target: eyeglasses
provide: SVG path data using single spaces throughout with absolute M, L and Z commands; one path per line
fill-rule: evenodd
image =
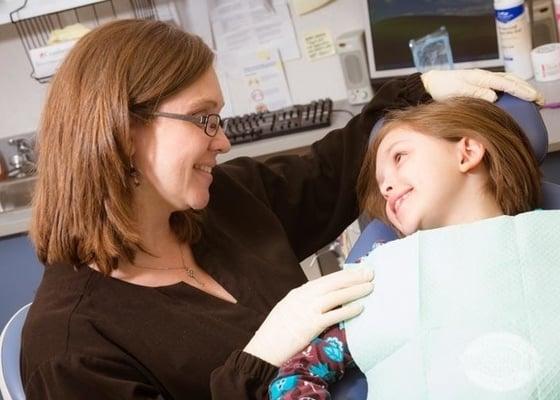
M 225 128 L 227 120 L 222 120 L 219 114 L 210 114 L 198 116 L 181 114 L 162 112 L 155 112 L 151 114 L 155 116 L 181 120 L 194 123 L 204 128 L 204 133 L 210 137 L 214 137 L 218 132 L 220 127 Z

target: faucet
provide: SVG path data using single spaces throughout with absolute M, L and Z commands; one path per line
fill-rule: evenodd
M 36 162 L 34 150 L 34 142 L 32 139 L 22 138 L 13 138 L 8 140 L 8 144 L 16 147 L 17 153 L 10 158 L 10 164 L 13 168 L 8 173 L 9 177 L 21 178 L 35 174 L 35 166 Z

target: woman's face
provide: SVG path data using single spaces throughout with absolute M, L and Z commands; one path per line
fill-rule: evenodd
M 386 214 L 392 224 L 406 236 L 420 229 L 430 229 L 448 225 L 455 210 L 460 206 L 458 200 L 465 177 L 458 168 L 459 160 L 456 143 L 421 133 L 407 127 L 397 127 L 389 132 L 382 141 L 378 149 L 376 160 L 376 177 L 380 191 L 386 200 Z
M 135 167 L 139 170 L 141 183 L 136 192 L 153 203 L 160 205 L 162 200 L 173 210 L 202 209 L 209 203 L 209 188 L 213 180 L 212 170 L 216 163 L 217 154 L 228 152 L 231 146 L 221 127 L 213 138 L 204 133 L 204 127 L 192 122 L 163 117 L 155 117 L 151 124 L 134 128 L 135 152 L 134 157 Z M 214 69 L 210 68 L 194 83 L 160 104 L 158 111 L 163 112 L 199 116 L 220 112 L 224 104 L 220 87 Z

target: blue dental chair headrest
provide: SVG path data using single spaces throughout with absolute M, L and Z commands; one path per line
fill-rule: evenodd
M 534 103 L 525 101 L 505 93 L 500 96 L 495 104 L 506 112 L 517 122 L 524 132 L 530 143 L 539 164 L 543 162 L 547 154 L 548 148 L 548 135 L 547 130 L 539 110 Z
M 548 136 L 545 124 L 536 105 L 507 94 L 502 94 L 495 104 L 511 115 L 524 131 L 532 147 L 539 164 L 543 162 L 547 154 L 548 146 Z M 396 239 L 397 235 L 392 229 L 378 220 L 374 220 L 367 223 L 350 252 L 346 261 L 351 263 L 366 255 L 371 250 L 373 243 L 381 241 L 386 242 Z M 347 372 L 343 379 L 331 387 L 331 399 L 336 400 L 365 400 L 367 396 L 367 382 L 365 377 L 357 368 Z M 560 209 L 560 185 L 549 182 L 543 182 L 542 186 L 543 196 L 541 207 L 545 209 Z M 370 137 L 370 142 L 377 133 L 383 124 L 383 118 L 374 125 Z

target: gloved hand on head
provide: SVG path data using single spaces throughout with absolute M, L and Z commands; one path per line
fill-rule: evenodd
M 373 290 L 373 271 L 360 268 L 354 268 L 339 271 L 314 280 L 292 290 L 274 307 L 243 351 L 262 359 L 273 365 L 278 366 L 299 351 L 305 348 L 316 337 L 328 327 L 354 317 L 362 312 L 363 306 L 355 303 L 346 304 L 368 294 Z
M 478 69 L 472 69 L 470 70 L 433 70 L 422 74 L 421 78 L 427 92 L 431 95 L 434 100 L 439 101 L 447 98 L 459 96 L 466 96 L 478 98 L 493 102 L 497 100 L 496 90 L 506 92 L 521 99 L 529 101 L 533 101 L 540 105 L 544 105 L 544 98 L 542 94 L 525 81 L 510 73 L 494 72 Z

